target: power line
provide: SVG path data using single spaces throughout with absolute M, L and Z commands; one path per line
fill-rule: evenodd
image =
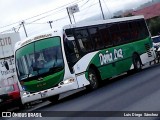
M 37 19 L 32 21 L 33 22 L 27 23 L 30 24 L 40 20 L 45 18 L 49 16 L 52 16 L 53 14 L 53 13 L 50 14 Z M 55 13 L 54 15 L 64 11 L 65 10 L 61 11 L 63 10 L 59 10 L 59 11 Z
M 92 7 L 96 5 L 97 5 L 98 2 L 97 2 L 91 5 L 86 8 L 82 9 L 82 10 L 86 10 L 87 8 L 87 14 L 91 7 Z M 82 20 L 84 20 L 82 19 L 86 16 L 83 15 L 84 16 L 80 19 Z M 86 13 L 84 14 L 86 15 Z
M 82 7 L 87 4 L 90 0 L 87 0 L 84 4 L 79 7 Z
M 78 3 L 84 0 L 77 0 L 79 1 L 76 0 L 74 1 L 60 7 L 47 11 L 38 15 L 36 15 L 32 17 L 26 19 L 24 20 L 28 20 L 42 15 L 45 14 L 49 13 L 58 9 L 65 9 L 65 7 L 69 5 L 75 3 L 73 2 Z
M 95 3 L 83 9 L 81 9 L 81 11 L 89 8 L 95 5 L 97 5 L 98 2 Z
M 53 13 L 50 14 L 45 16 L 44 16 L 33 21 L 29 23 L 26 24 L 31 24 L 35 22 L 45 18 L 49 16 L 52 16 Z M 64 11 L 64 9 L 60 9 L 59 11 L 56 11 L 56 15 L 57 14 Z M 89 2 L 89 0 L 88 0 L 81 6 L 83 6 Z M 84 0 L 80 0 L 79 2 L 82 1 Z M 65 16 L 64 18 L 66 18 Z M 42 24 L 44 24 L 43 22 Z M 55 15 L 55 14 L 54 13 L 54 15 Z
M 33 21 L 28 23 L 26 22 L 25 21 L 25 25 L 32 24 L 47 24 L 47 22 L 41 23 L 35 23 L 35 22 L 45 18 L 52 15 L 54 13 L 48 15 L 47 15 L 37 19 Z M 65 19 L 69 16 L 67 16 L 54 20 L 52 21 L 55 22 L 56 22 L 63 19 Z M 95 3 L 81 10 L 82 11 L 91 7 L 97 4 L 98 2 Z M 90 1 L 88 0 L 82 5 L 80 6 L 82 7 L 88 3 Z M 13 28 L 12 30 L 11 29 L 3 31 L 4 32 L 13 31 Z M 60 10 L 56 13 L 57 15 L 60 11 L 61 13 L 63 9 Z M 19 27 L 18 30 L 18 32 L 21 27 L 21 24 L 17 27 Z M 83 0 L 81 0 L 81 1 L 82 1 Z M 54 15 L 55 15 L 55 14 L 54 14 Z
M 103 0 L 106 7 L 112 19 L 112 14 L 109 9 L 105 1 L 106 0 Z
M 67 6 L 74 3 L 78 3 L 84 0 L 77 0 L 79 1 L 76 0 L 74 1 L 69 3 L 57 8 L 50 10 L 40 14 L 34 16 L 26 19 L 24 19 L 24 21 L 32 19 L 36 17 L 38 17 L 45 14 L 49 13 L 58 9 L 62 9 L 63 7 L 63 9 Z M 15 22 L 1 27 L 0 28 L 0 29 L 3 28 L 7 27 L 12 25 L 19 24 L 19 22 Z

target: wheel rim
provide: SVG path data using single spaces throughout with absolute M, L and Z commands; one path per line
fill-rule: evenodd
M 89 73 L 89 80 L 92 87 L 92 88 L 96 88 L 97 84 L 96 82 L 97 78 L 96 78 L 95 74 L 91 73 Z
M 136 62 L 136 65 L 139 70 L 141 68 L 141 64 L 139 60 Z

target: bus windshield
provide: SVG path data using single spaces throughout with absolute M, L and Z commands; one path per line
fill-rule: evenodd
M 49 38 L 33 42 L 21 48 L 16 51 L 16 64 L 18 76 L 19 80 L 24 80 L 31 77 L 51 72 L 53 73 L 58 72 L 64 68 L 64 66 L 62 54 L 60 41 L 60 37 L 51 37 L 53 38 Z

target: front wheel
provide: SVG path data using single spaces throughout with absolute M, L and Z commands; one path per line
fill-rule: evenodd
M 88 76 L 90 84 L 88 87 L 89 90 L 93 90 L 98 88 L 99 84 L 98 83 L 98 77 L 96 71 L 93 69 L 89 69 L 88 74 Z

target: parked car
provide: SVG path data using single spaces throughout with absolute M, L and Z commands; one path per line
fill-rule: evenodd
M 0 71 L 0 111 L 4 111 L 8 106 L 17 105 L 19 106 L 18 102 L 19 103 L 21 103 L 20 92 L 18 85 L 18 80 L 16 76 L 14 60 L 14 51 L 13 51 L 15 43 L 19 41 L 20 41 L 20 37 L 19 33 L 9 33 L 5 34 L 1 34 L 0 37 Z M 11 103 L 10 105 L 8 104 Z M 15 103 L 17 104 L 14 104 Z
M 151 37 L 153 42 L 153 45 L 156 50 L 158 50 L 158 49 L 160 46 L 160 36 L 158 35 L 159 36 L 155 36 Z
M 16 81 L 14 84 L 6 86 L 1 86 L 0 89 L 0 94 L 1 92 L 0 97 L 0 111 L 3 112 L 7 110 L 8 108 L 11 109 L 12 107 L 16 107 L 23 108 L 23 106 L 21 102 L 20 91 L 18 85 L 18 84 Z
M 154 36 L 152 37 L 153 45 L 156 53 L 158 64 L 160 60 L 160 36 L 158 34 L 157 36 Z

